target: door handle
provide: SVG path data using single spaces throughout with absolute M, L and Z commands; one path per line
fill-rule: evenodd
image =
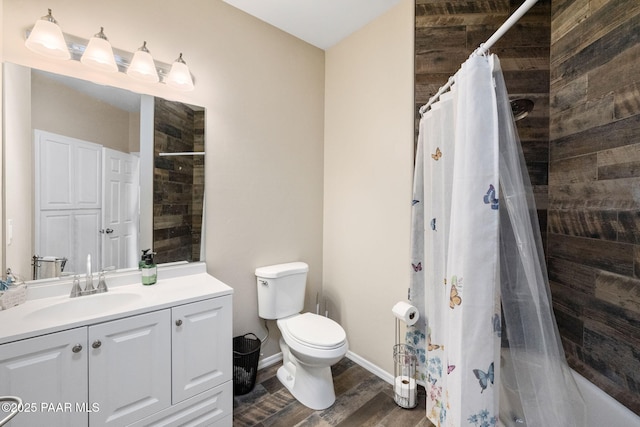
M 102 234 L 110 234 L 114 232 L 114 230 L 110 228 L 106 228 L 108 229 L 102 229 L 98 231 Z

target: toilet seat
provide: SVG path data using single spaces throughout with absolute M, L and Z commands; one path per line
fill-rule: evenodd
M 343 328 L 337 323 L 329 318 L 311 313 L 305 313 L 288 318 L 278 326 L 286 329 L 287 335 L 301 345 L 321 350 L 329 350 L 338 348 L 344 345 L 346 338 L 346 334 Z

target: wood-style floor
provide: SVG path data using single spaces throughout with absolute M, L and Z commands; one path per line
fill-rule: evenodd
M 344 358 L 332 368 L 336 398 L 335 404 L 326 410 L 314 411 L 299 403 L 277 379 L 276 372 L 281 362 L 258 372 L 255 388 L 248 394 L 234 397 L 233 427 L 292 427 L 296 426 L 385 427 L 434 427 L 425 417 L 425 395 L 422 387 L 418 394 L 419 405 L 413 409 L 403 409 L 396 405 L 393 398 L 393 390 L 392 386 L 347 358 Z

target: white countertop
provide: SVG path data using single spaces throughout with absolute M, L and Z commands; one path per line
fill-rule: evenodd
M 107 276 L 106 280 L 109 291 L 106 293 L 69 298 L 71 287 L 70 281 L 61 281 L 30 285 L 28 289 L 28 300 L 22 304 L 0 312 L 0 344 L 6 343 L 77 327 L 90 325 L 205 299 L 233 294 L 233 289 L 207 273 L 205 263 L 192 263 L 159 268 L 157 284 L 145 286 L 140 283 L 140 272 L 134 271 Z M 49 308 L 63 303 L 64 311 L 59 315 L 49 314 Z M 106 309 L 100 304 L 110 300 L 119 302 Z M 94 286 L 97 286 L 97 274 L 94 278 Z M 88 307 L 99 307 L 94 312 Z M 84 277 L 80 283 L 84 289 Z M 98 301 L 102 296 L 107 296 L 102 301 Z

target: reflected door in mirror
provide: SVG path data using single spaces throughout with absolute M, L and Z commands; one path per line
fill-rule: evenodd
M 100 231 L 102 238 L 102 268 L 114 267 L 117 269 L 134 267 L 137 263 L 139 251 L 138 243 L 139 205 L 139 158 L 134 155 L 103 147 L 103 166 L 104 174 L 103 181 L 103 227 Z

